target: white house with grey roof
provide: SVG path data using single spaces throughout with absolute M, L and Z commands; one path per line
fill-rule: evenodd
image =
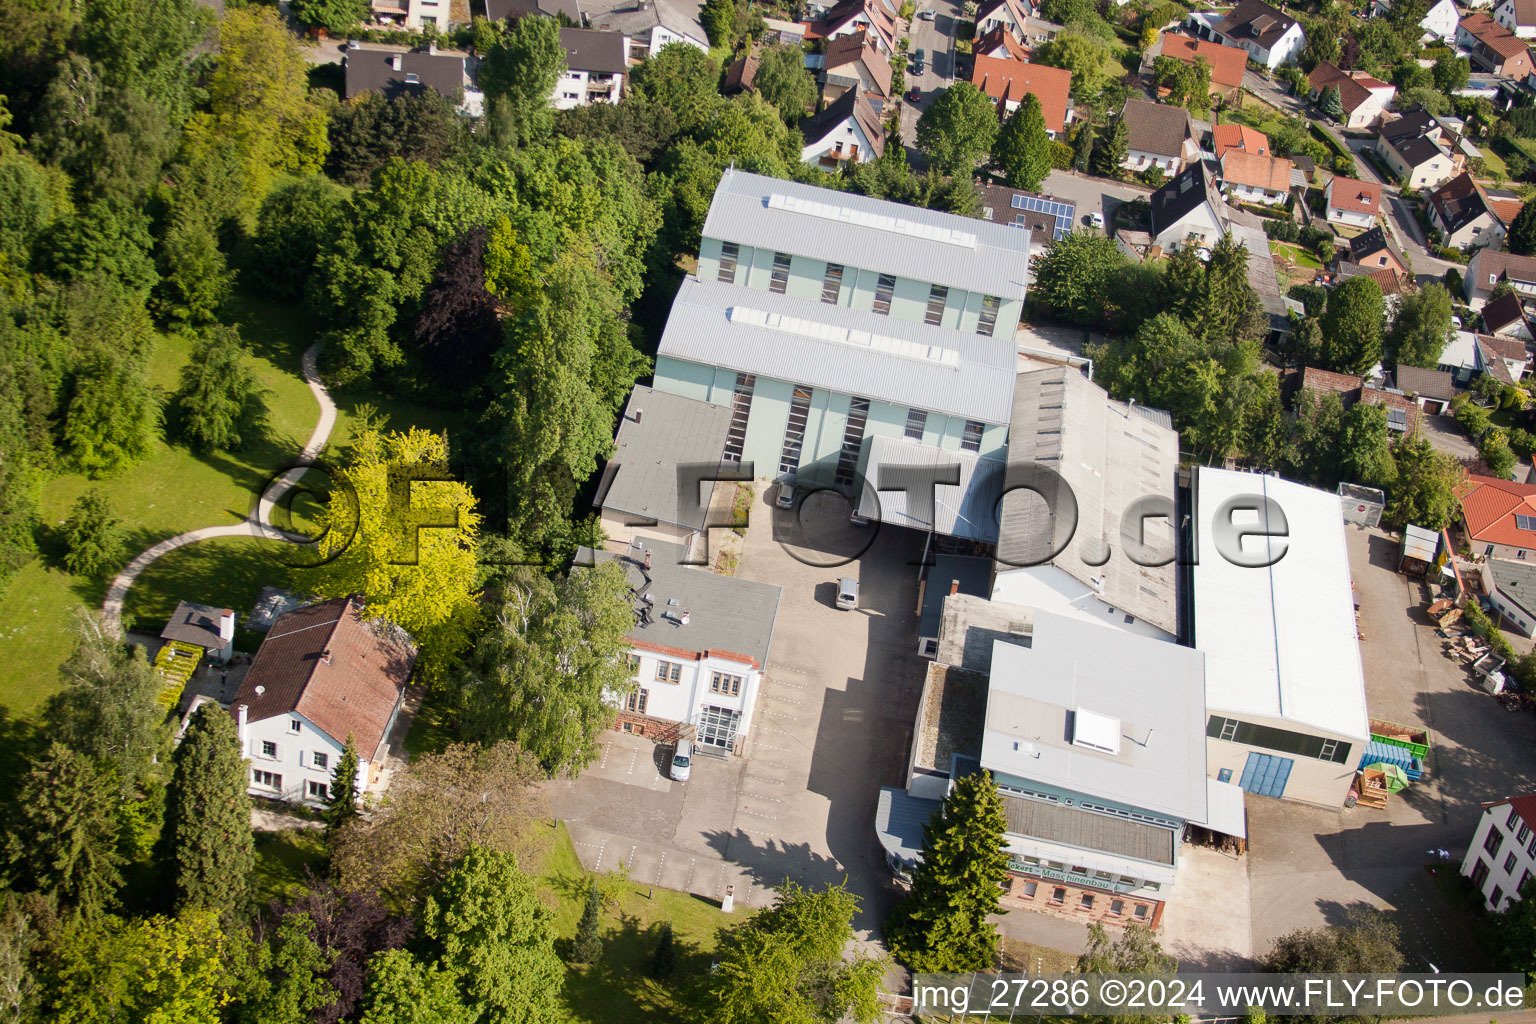
M 616 31 L 629 39 L 629 59 L 635 63 L 657 54 L 667 44 L 685 44 L 708 53 L 709 47 L 708 37 L 699 20 L 700 4 L 686 0 L 598 0 L 593 5 L 582 4 L 589 28 Z
M 906 790 L 881 791 L 875 830 L 899 874 L 921 855 L 920 827 L 957 779 L 984 768 L 1000 789 L 1007 821 L 1006 846 L 1010 861 L 1005 905 L 1090 922 L 1158 926 L 1177 875 L 1184 826 L 1191 822 L 1236 835 L 1245 834 L 1240 793 L 1207 778 L 1204 736 L 1205 659 L 1201 652 L 1047 612 L 1017 609 L 1011 635 L 995 636 L 985 671 L 936 664 L 930 670 L 915 730 L 911 776 Z
M 739 754 L 749 736 L 763 671 L 769 657 L 781 589 L 773 585 L 723 575 L 681 564 L 684 551 L 671 545 L 637 540 L 621 553 L 583 549 L 578 554 L 573 572 L 605 560 L 618 562 L 627 572 L 634 597 L 635 624 L 629 633 L 629 664 L 637 686 L 629 695 L 612 695 L 610 701 L 620 709 L 615 728 L 663 741 L 690 737 L 701 753 Z
M 847 489 L 862 475 L 876 484 L 887 456 L 902 465 L 954 462 L 984 482 L 1005 448 L 1018 357 L 1014 337 L 1024 298 L 1029 237 L 1009 227 L 727 170 L 705 221 L 697 276 L 683 281 L 659 344 L 653 388 L 732 409 L 732 422 L 722 456 L 732 464 L 752 463 L 755 476 Z
M 1247 792 L 1337 807 L 1343 804 L 1369 740 L 1369 724 L 1348 557 L 1338 495 L 1272 476 L 1200 467 L 1194 478 L 1193 644 L 1207 656 L 1207 769 L 1219 781 L 1236 783 Z M 1223 540 L 1223 533 L 1233 526 L 1247 536 Z
M 1018 374 L 1015 387 L 996 570 L 992 598 L 1080 619 L 1149 638 L 1172 642 L 1179 634 L 1175 581 L 1174 503 L 1179 456 L 1178 437 L 1166 412 L 1116 401 L 1075 368 L 1057 367 Z M 1042 469 L 1053 471 L 1055 477 L 1037 484 Z M 1050 505 L 1040 491 L 1053 495 Z

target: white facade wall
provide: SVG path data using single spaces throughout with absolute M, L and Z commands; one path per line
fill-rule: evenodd
M 1326 221 L 1330 223 L 1369 229 L 1374 223 L 1375 219 L 1372 215 L 1350 211 L 1339 210 L 1335 208 L 1329 207 L 1326 216 Z
M 1293 60 L 1305 45 L 1305 38 L 1300 23 L 1292 25 L 1272 47 L 1266 49 L 1252 40 L 1230 38 L 1215 32 L 1219 41 L 1227 45 L 1244 49 L 1249 53 L 1251 59 L 1272 70 Z
M 1496 912 L 1506 909 L 1518 894 L 1525 880 L 1536 874 L 1536 835 L 1509 804 L 1499 804 L 1485 809 L 1474 831 L 1470 847 L 1462 862 L 1460 873 L 1476 882 L 1483 896 L 1486 909 Z
M 1207 201 L 1188 215 L 1166 229 L 1155 238 L 1154 242 L 1166 251 L 1174 251 L 1181 248 L 1191 236 L 1197 238 L 1202 247 L 1214 246 L 1225 232 L 1225 227 L 1218 219 L 1216 213 Z
M 625 76 L 576 70 L 568 70 L 557 82 L 552 92 L 552 102 L 556 110 L 565 110 L 594 103 L 618 104 L 622 98 L 623 82 Z
M 654 56 L 665 46 L 672 43 L 681 43 L 692 46 L 706 53 L 710 50 L 706 41 L 695 39 L 689 36 L 676 33 L 660 25 L 656 25 L 651 30 L 646 49 L 648 56 Z M 633 45 L 631 51 L 632 55 L 634 51 Z
M 638 714 L 674 722 L 697 724 L 702 709 L 711 706 L 740 712 L 736 738 L 743 739 L 748 735 L 754 716 L 755 700 L 761 684 L 762 670 L 740 662 L 716 656 L 662 653 L 634 646 L 631 650 L 631 658 L 635 663 L 634 676 L 645 695 L 645 704 L 643 712 L 637 698 L 632 708 L 623 698 L 611 697 L 610 703 Z M 722 692 L 712 688 L 717 673 L 724 677 L 741 677 L 740 693 Z M 678 681 L 671 681 L 675 673 Z
M 1441 147 L 1437 156 L 1416 167 L 1411 167 L 1384 138 L 1378 138 L 1376 151 L 1388 164 L 1396 176 L 1406 179 L 1409 186 L 1417 189 L 1434 188 L 1450 178 L 1456 173 L 1454 161 Z
M 1453 40 L 1460 16 L 1453 0 L 1441 0 L 1434 4 L 1421 22 L 1427 36 L 1431 36 L 1444 40 Z
M 992 601 L 1031 607 L 1153 639 L 1172 642 L 1176 639 L 1174 634 L 1115 607 L 1102 600 L 1097 592 L 1056 565 L 1046 565 L 1001 569 L 996 575 L 991 596 Z
M 849 153 L 854 152 L 853 147 L 857 146 L 856 155 L 851 161 L 857 163 L 867 163 L 876 158 L 874 148 L 856 118 L 851 115 L 820 139 L 808 140 L 802 151 L 802 162 L 815 165 L 825 156 L 835 159 L 838 167 L 850 160 Z
M 327 797 L 335 768 L 344 749 L 344 741 L 335 740 L 298 712 L 246 723 L 241 735 L 242 754 L 248 763 L 248 791 L 251 795 L 293 803 L 323 804 Z M 369 765 L 360 752 L 357 791 L 362 793 L 369 777 Z
M 1170 157 L 1165 155 L 1149 153 L 1132 149 L 1121 166 L 1136 172 L 1144 171 L 1154 166 L 1162 168 L 1170 178 L 1175 175 L 1184 167 L 1182 157 Z
M 1238 201 L 1268 205 L 1283 204 L 1287 196 L 1287 192 L 1267 189 L 1257 186 L 1227 182 L 1230 191 Z
M 1536 25 L 1522 25 L 1518 23 L 1515 8 L 1514 0 L 1504 0 L 1494 8 L 1493 16 L 1495 21 L 1522 39 L 1536 39 Z

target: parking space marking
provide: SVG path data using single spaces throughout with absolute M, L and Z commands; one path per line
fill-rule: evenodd
M 612 742 L 602 743 L 602 756 L 598 767 L 606 767 L 606 765 L 609 753 L 613 746 Z
M 594 865 L 594 872 L 600 872 L 602 862 L 606 849 L 606 840 L 600 846 L 598 856 Z
M 690 859 L 689 871 L 684 886 L 684 891 L 691 891 L 697 862 L 697 858 L 695 857 Z
M 627 774 L 633 775 L 635 770 L 635 766 L 638 760 L 639 750 L 637 749 L 632 752 L 631 762 L 628 769 Z
M 745 813 L 771 821 L 777 821 L 777 816 L 757 811 L 749 807 L 742 806 L 738 808 L 738 813 Z
M 635 862 L 635 856 L 637 848 L 637 844 L 632 844 L 629 853 L 629 859 L 626 861 L 621 861 L 621 867 L 627 864 L 632 867 Z
M 663 874 L 665 862 L 667 854 L 665 850 L 663 850 L 658 864 L 654 884 L 659 884 Z

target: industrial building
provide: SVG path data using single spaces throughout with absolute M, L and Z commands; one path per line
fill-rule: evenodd
M 1207 769 L 1216 780 L 1233 782 L 1250 793 L 1341 807 L 1370 736 L 1344 524 L 1337 495 L 1271 476 L 1200 467 L 1194 478 L 1194 645 L 1206 656 Z

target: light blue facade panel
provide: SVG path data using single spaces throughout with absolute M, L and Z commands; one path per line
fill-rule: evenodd
M 730 395 L 726 394 L 722 402 L 715 386 L 717 368 L 662 356 L 657 358 L 652 385 L 658 390 L 688 398 L 720 404 L 730 404 Z

